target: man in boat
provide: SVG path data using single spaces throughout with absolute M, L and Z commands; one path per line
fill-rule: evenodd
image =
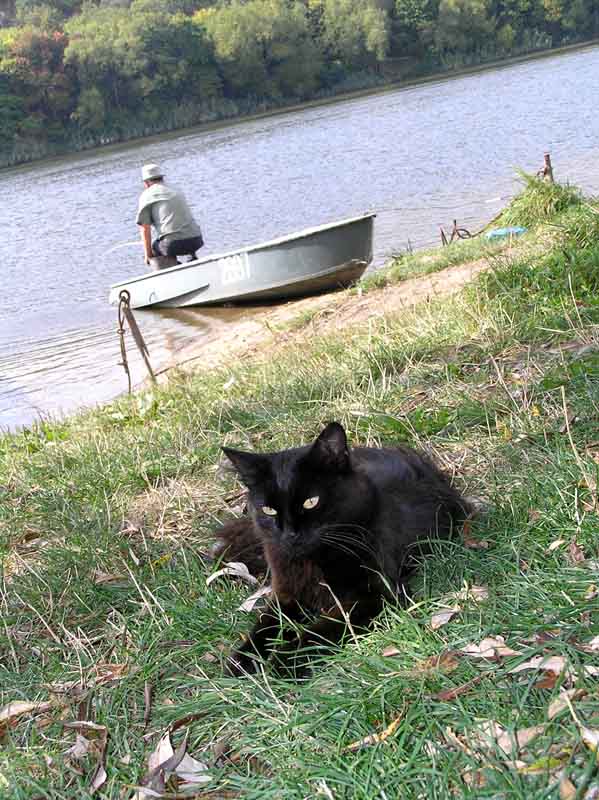
M 178 263 L 176 256 L 190 255 L 193 260 L 196 253 L 204 244 L 200 226 L 195 220 L 183 194 L 165 184 L 162 170 L 158 165 L 150 163 L 142 166 L 142 179 L 145 187 L 139 199 L 137 218 L 136 222 L 140 227 L 141 238 L 144 248 L 145 263 L 157 266 L 171 266 Z M 156 233 L 156 238 L 152 242 L 152 226 Z

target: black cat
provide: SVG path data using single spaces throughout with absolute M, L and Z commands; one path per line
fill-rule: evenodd
M 427 539 L 448 537 L 471 511 L 467 502 L 428 458 L 406 447 L 386 448 L 348 447 L 345 431 L 339 423 L 330 422 L 312 445 L 270 453 L 250 453 L 223 448 L 249 492 L 247 517 L 232 521 L 219 530 L 217 554 L 229 561 L 243 560 L 254 574 L 270 570 L 274 598 L 247 638 L 229 658 L 228 669 L 233 675 L 255 670 L 257 657 L 265 658 L 271 654 L 279 667 L 299 671 L 303 669 L 297 651 L 341 640 L 348 623 L 354 628 L 365 628 L 380 611 L 385 598 L 395 601 L 405 593 L 404 583 L 414 564 L 414 555 L 426 553 Z M 298 634 L 295 623 L 302 625 Z

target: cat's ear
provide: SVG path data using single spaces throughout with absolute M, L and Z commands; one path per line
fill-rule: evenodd
M 248 488 L 252 488 L 265 480 L 269 473 L 270 467 L 270 462 L 266 456 L 259 454 L 235 450 L 222 446 L 222 450 L 234 466 L 242 481 Z
M 308 454 L 308 461 L 316 468 L 328 471 L 347 472 L 350 467 L 350 457 L 346 434 L 344 429 L 339 423 L 331 422 L 325 428 L 313 444 Z

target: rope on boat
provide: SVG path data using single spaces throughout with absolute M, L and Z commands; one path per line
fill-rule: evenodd
M 126 290 L 122 290 L 119 295 L 118 316 L 118 326 L 117 331 L 119 335 L 121 355 L 121 364 L 126 372 L 128 383 L 128 393 L 132 394 L 132 383 L 130 370 L 127 357 L 125 338 L 125 320 L 128 325 L 136 345 L 144 361 L 150 378 L 154 384 L 157 380 L 149 359 L 149 351 L 130 307 L 130 293 Z

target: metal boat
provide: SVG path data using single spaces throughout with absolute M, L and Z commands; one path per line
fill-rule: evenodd
M 202 258 L 142 275 L 111 286 L 109 302 L 116 305 L 123 290 L 129 292 L 129 303 L 132 308 L 155 307 L 179 307 L 257 302 L 305 296 L 349 286 L 361 276 L 372 259 L 373 213 L 368 213 L 360 216 L 324 225 L 233 252 Z

